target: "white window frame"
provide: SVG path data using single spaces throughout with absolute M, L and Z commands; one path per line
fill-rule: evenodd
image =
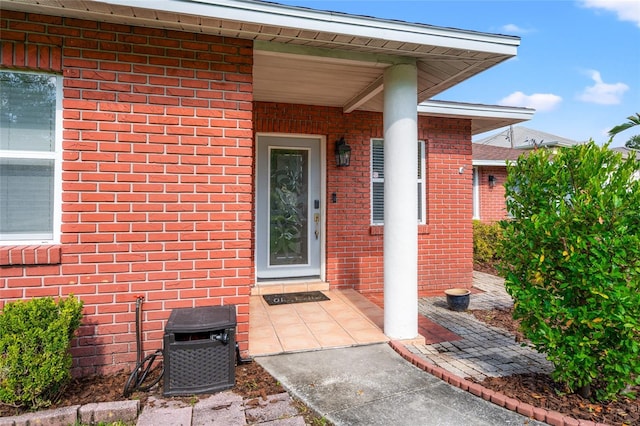
M 473 220 L 480 220 L 480 202 L 479 179 L 479 170 L 477 166 L 473 166 L 473 171 L 472 202 Z
M 34 151 L 0 150 L 0 158 L 13 159 L 46 159 L 54 161 L 54 172 L 52 226 L 52 237 L 48 238 L 43 235 L 34 233 L 29 239 L 14 240 L 4 239 L 0 233 L 0 246 L 13 245 L 54 244 L 59 244 L 60 240 L 62 216 L 62 135 L 63 114 L 62 113 L 62 76 L 44 72 L 35 72 L 11 70 L 0 70 L 0 72 L 7 72 L 40 75 L 49 75 L 56 78 L 56 98 L 55 117 L 54 148 L 51 152 Z
M 418 216 L 418 224 L 426 224 L 427 211 L 426 194 L 426 165 L 425 142 L 422 140 L 417 140 L 417 150 L 420 172 L 420 176 L 416 176 L 418 187 L 422 189 L 420 192 L 418 199 L 418 206 L 420 214 Z M 375 226 L 383 226 L 385 222 L 374 220 L 374 183 L 384 183 L 384 179 L 374 175 L 373 164 L 373 148 L 374 142 L 382 142 L 384 147 L 384 138 L 372 138 L 370 142 L 371 151 L 370 158 L 370 174 L 371 178 L 370 193 L 370 209 L 371 213 L 370 220 L 371 224 Z

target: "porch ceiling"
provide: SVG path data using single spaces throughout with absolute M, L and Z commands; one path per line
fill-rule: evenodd
M 382 76 L 385 68 L 397 63 L 416 62 L 418 69 L 418 103 L 423 101 L 515 55 L 520 40 L 516 37 L 496 35 L 307 9 L 251 0 L 28 0 L 2 0 L 1 8 L 20 11 L 149 27 L 186 31 L 254 40 L 254 99 L 261 101 L 286 102 L 342 107 L 347 112 L 355 110 L 383 111 L 383 93 Z

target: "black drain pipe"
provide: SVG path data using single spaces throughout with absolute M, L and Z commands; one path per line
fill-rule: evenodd
M 137 362 L 135 367 L 125 384 L 123 392 L 123 397 L 128 397 L 135 391 L 146 391 L 158 383 L 163 376 L 164 372 L 164 363 L 154 365 L 157 357 L 162 355 L 162 350 L 160 349 L 153 353 L 143 358 L 142 343 L 142 303 L 144 299 L 141 295 L 136 300 L 136 328 Z M 145 381 L 148 377 L 150 372 L 159 368 L 161 369 L 156 377 L 151 377 L 145 384 Z
M 135 321 L 136 328 L 136 337 L 137 357 L 136 359 L 139 366 L 142 361 L 142 333 L 141 329 L 142 315 L 142 309 L 141 309 L 144 298 L 143 296 L 138 296 L 136 300 L 136 323 Z

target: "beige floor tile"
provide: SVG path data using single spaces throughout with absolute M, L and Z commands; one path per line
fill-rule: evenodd
M 261 296 L 250 296 L 250 308 L 258 309 L 265 309 L 263 305 L 264 303 Z
M 322 291 L 325 293 L 330 290 L 329 289 L 329 283 L 327 282 L 312 282 L 308 284 L 308 291 Z
M 384 342 L 389 340 L 387 336 L 382 333 L 379 329 L 372 327 L 368 329 L 347 330 L 350 335 L 360 344 L 364 344 L 380 342 Z
M 323 322 L 332 320 L 332 316 L 327 312 L 319 306 L 309 309 L 297 309 L 297 313 L 301 320 L 308 323 L 317 322 Z
M 367 319 L 363 318 L 354 318 L 347 321 L 339 321 L 342 327 L 349 331 L 354 330 L 354 331 L 361 330 L 377 330 L 382 331 L 376 325 Z
M 306 303 L 300 303 L 291 305 L 294 310 L 299 313 L 312 314 L 320 313 L 321 312 L 325 312 L 322 306 L 322 304 L 327 302 L 310 302 Z
M 342 324 L 361 323 L 373 323 L 368 320 L 365 316 L 355 311 L 351 310 L 346 310 L 339 312 L 331 312 L 331 315 L 334 319 Z
M 344 347 L 353 346 L 359 343 L 345 332 L 341 333 L 336 333 L 326 334 L 316 337 L 322 348 Z
M 321 322 L 308 324 L 309 328 L 316 339 L 320 343 L 323 348 L 331 347 L 350 346 L 357 343 L 354 338 L 341 327 L 338 323 L 332 321 L 330 322 Z
M 327 301 L 270 306 L 263 300 L 262 296 L 254 296 L 250 297 L 249 352 L 253 356 L 335 347 L 342 347 L 388 341 L 381 329 L 384 321 L 383 310 L 353 290 L 325 290 L 324 292 L 331 300 Z M 269 287 L 264 286 L 263 291 L 276 290 L 277 286 Z
M 262 285 L 256 286 L 252 288 L 252 295 L 259 295 L 261 298 L 261 295 L 273 294 L 282 293 L 284 289 L 282 284 L 270 284 L 266 285 Z
M 317 337 L 321 334 L 326 333 L 326 334 L 338 332 L 343 332 L 344 330 L 338 322 L 332 320 L 327 321 L 310 323 L 306 324 L 309 330 Z
M 317 349 L 321 347 L 319 343 L 313 336 L 310 332 L 308 335 L 304 335 L 294 336 L 288 337 L 282 336 L 280 340 L 284 351 L 289 352 L 307 350 Z
M 304 324 L 301 318 L 294 312 L 290 315 L 283 315 L 269 316 L 270 321 L 277 330 L 281 327 L 285 327 L 290 325 L 299 324 Z
M 287 293 L 301 292 L 305 292 L 308 291 L 308 284 L 306 283 L 300 283 L 296 284 L 292 284 L 286 285 L 286 289 Z
M 269 355 L 282 353 L 284 351 L 282 346 L 278 340 L 274 339 L 254 337 L 250 340 L 249 345 L 249 352 L 252 356 Z
M 310 333 L 309 329 L 306 324 L 302 323 L 295 323 L 293 324 L 287 324 L 280 327 L 275 327 L 277 335 L 281 338 L 284 338 L 300 336 L 304 336 Z

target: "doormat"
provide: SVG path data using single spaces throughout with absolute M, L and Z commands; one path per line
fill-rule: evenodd
M 263 295 L 263 297 L 268 304 L 269 305 L 278 305 L 298 303 L 313 302 L 323 301 L 330 300 L 326 295 L 319 291 L 310 291 L 308 292 L 303 292 L 289 293 L 277 294 Z

